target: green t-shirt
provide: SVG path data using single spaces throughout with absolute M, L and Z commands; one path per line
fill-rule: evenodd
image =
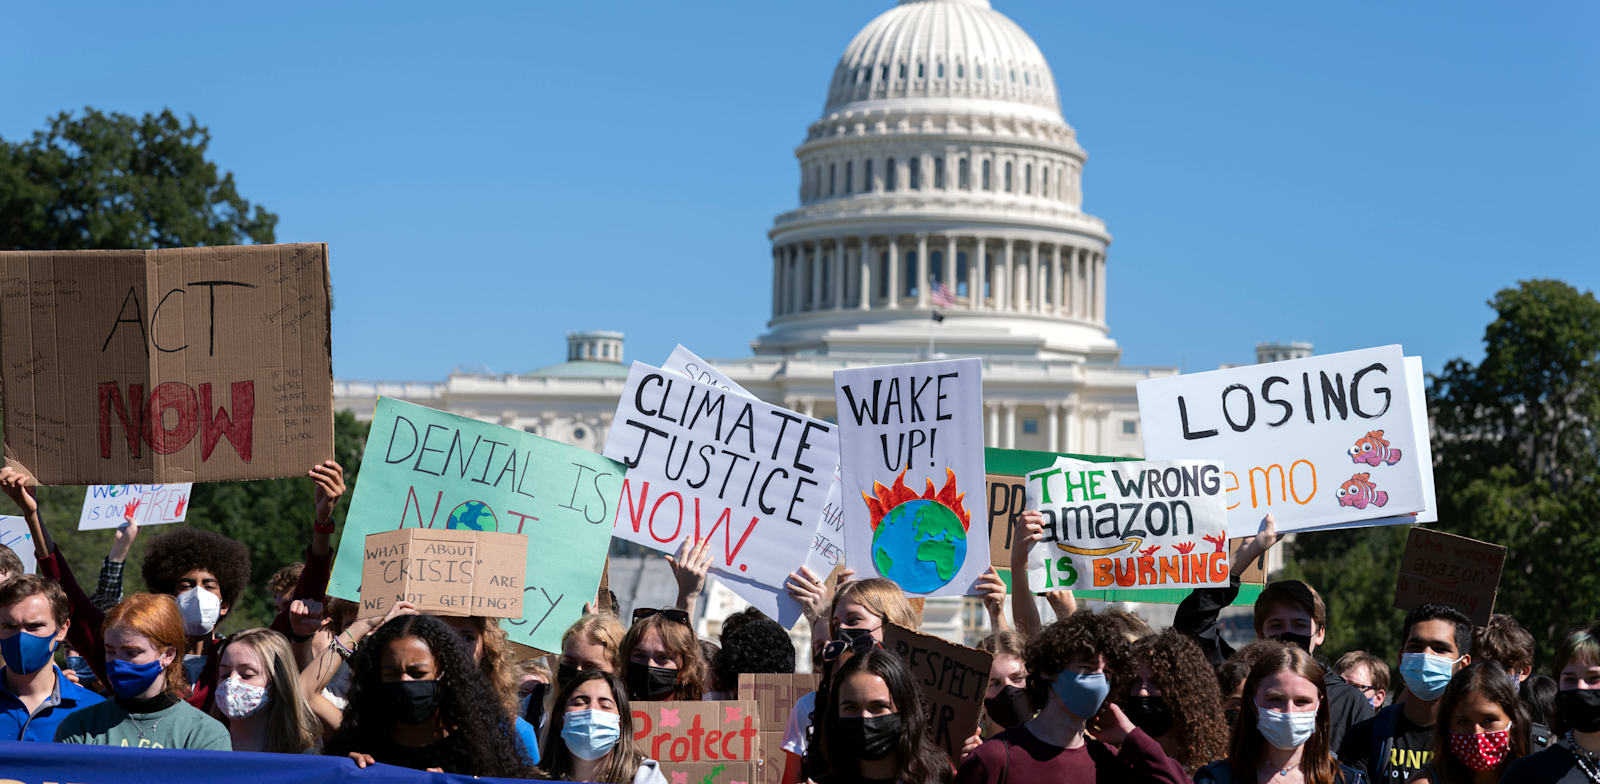
M 57 727 L 56 742 L 142 748 L 161 748 L 232 751 L 230 733 L 220 722 L 184 701 L 173 701 L 164 707 L 138 706 L 131 711 L 118 700 L 108 700 L 72 713 Z

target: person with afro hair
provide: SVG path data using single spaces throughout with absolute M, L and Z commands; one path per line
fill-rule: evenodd
M 1037 716 L 984 742 L 962 762 L 955 784 L 996 784 L 1003 781 L 1165 782 L 1169 784 L 1187 784 L 1191 780 L 1180 763 L 1166 755 L 1159 743 L 1132 722 L 1118 705 L 1105 699 L 1134 682 L 1130 645 L 1115 622 L 1094 613 L 1079 613 L 1046 626 L 1025 648 L 1026 694 Z
M 1213 670 L 1199 646 L 1184 634 L 1170 628 L 1137 640 L 1131 645 L 1138 672 L 1116 701 L 1135 725 L 1157 740 L 1166 754 L 1179 762 L 1190 773 L 1227 755 L 1230 736 L 1229 727 L 1224 720 L 1221 694 Z
M 186 701 L 209 713 L 217 677 L 219 639 L 214 628 L 239 597 L 250 577 L 249 552 L 242 544 L 222 535 L 186 527 L 175 530 L 150 542 L 142 570 L 149 592 L 171 595 L 177 600 L 188 640 L 183 664 L 187 682 L 194 684 Z M 85 593 L 45 529 L 30 478 L 10 468 L 0 469 L 0 487 L 20 508 L 36 543 L 37 573 L 56 581 L 68 595 L 72 610 L 68 641 L 103 683 L 106 679 L 106 657 L 102 629 L 105 616 Z M 342 468 L 332 460 L 316 465 L 306 473 L 315 484 L 314 515 L 309 547 L 294 599 L 321 602 L 325 594 L 333 553 L 329 540 L 335 529 L 332 512 L 346 490 Z M 313 635 L 296 634 L 290 624 L 289 607 L 284 606 L 270 627 L 287 636 L 296 647 L 297 663 L 311 658 L 305 647 Z
M 796 664 L 796 650 L 786 631 L 779 624 L 752 607 L 728 617 L 723 623 L 720 633 L 720 650 L 712 660 L 712 692 L 724 699 L 737 699 L 739 676 L 743 674 L 793 674 Z

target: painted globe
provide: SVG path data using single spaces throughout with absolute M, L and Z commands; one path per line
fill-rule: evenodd
M 896 506 L 882 519 L 874 533 L 872 544 L 873 560 L 880 574 L 893 580 L 909 593 L 928 593 L 943 587 L 953 579 L 965 560 L 968 544 L 967 532 L 960 519 L 951 509 L 936 501 L 918 498 Z
M 497 530 L 497 523 L 494 511 L 481 501 L 467 501 L 454 508 L 450 513 L 446 528 L 451 529 L 458 529 L 493 532 Z

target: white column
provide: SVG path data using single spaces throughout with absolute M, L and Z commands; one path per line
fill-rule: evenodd
M 1014 311 L 1016 302 L 1014 292 L 1015 285 L 1014 264 L 1014 240 L 1006 239 L 1005 243 L 1003 264 L 1005 269 L 1004 281 L 1005 287 L 1003 304 L 1000 309 L 1006 311 Z
M 781 313 L 781 248 L 775 246 L 772 250 L 773 267 L 772 288 L 772 317 L 776 318 Z
M 1096 294 L 1096 320 L 1102 324 L 1106 323 L 1106 258 L 1103 252 L 1097 255 Z
M 953 298 L 958 293 L 958 282 L 956 276 L 957 238 L 954 234 L 947 236 L 947 246 L 943 266 L 942 281 L 948 288 Z M 948 179 L 953 172 L 947 169 L 947 185 L 951 184 Z
M 1083 454 L 1083 450 L 1079 446 L 1079 440 L 1076 436 L 1077 421 L 1075 405 L 1069 403 L 1063 406 L 1064 413 L 1063 422 L 1064 430 L 1061 451 Z
M 1057 316 L 1065 315 L 1066 308 L 1064 302 L 1065 291 L 1064 286 L 1065 277 L 1063 268 L 1060 243 L 1053 246 L 1053 259 L 1051 267 L 1052 302 L 1052 313 Z
M 900 272 L 902 261 L 899 256 L 897 237 L 892 235 L 888 239 L 888 255 L 887 276 L 889 292 L 887 308 L 893 310 L 899 308 L 901 295 Z
M 843 238 L 834 238 L 834 251 L 832 285 L 832 297 L 831 310 L 841 310 L 844 306 L 846 267 L 845 258 L 846 250 Z
M 1058 420 L 1059 412 L 1059 406 L 1053 403 L 1046 405 L 1047 413 L 1047 450 L 1052 452 L 1059 451 L 1058 439 L 1059 431 L 1059 424 Z
M 1000 447 L 1000 421 L 999 417 L 1000 407 L 998 403 L 986 401 L 985 406 L 987 415 L 986 434 L 985 442 L 988 447 Z
M 1003 448 L 1011 449 L 1015 448 L 1017 423 L 1016 419 L 1017 407 L 1016 402 L 1005 402 L 1004 407 L 1004 422 L 1002 430 L 1003 438 Z
M 1036 240 L 1030 243 L 1028 264 L 1029 288 L 1028 311 L 1036 313 L 1042 312 L 1044 299 L 1042 289 L 1040 285 L 1041 280 L 1039 260 L 1039 244 Z
M 1084 248 L 1077 253 L 1075 279 L 1078 290 L 1075 302 L 1076 315 L 1081 318 L 1088 320 L 1087 275 L 1088 249 Z
M 864 311 L 870 310 L 871 304 L 872 288 L 871 271 L 872 263 L 869 237 L 863 236 L 859 240 L 860 247 L 859 258 L 859 296 L 858 309 Z
M 926 234 L 918 234 L 917 239 L 917 278 L 916 282 L 917 296 L 917 307 L 925 310 L 929 305 L 929 275 L 928 238 Z
M 820 310 L 822 299 L 822 276 L 823 252 L 821 240 L 812 242 L 810 260 L 810 286 L 808 299 L 809 305 L 807 309 L 813 312 Z
M 802 270 L 802 249 L 800 244 L 791 246 L 787 274 L 787 287 L 788 313 L 793 314 L 799 311 L 801 303 L 800 294 L 800 274 Z
M 801 413 L 805 416 L 814 418 L 814 409 L 815 399 L 808 397 L 801 400 Z
M 984 292 L 987 273 L 986 240 L 979 236 L 976 240 L 975 254 L 976 258 L 971 267 L 969 288 L 970 302 L 974 309 L 981 310 L 986 308 L 987 304 Z

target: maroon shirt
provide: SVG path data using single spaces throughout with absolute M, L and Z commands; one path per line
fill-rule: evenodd
M 1041 741 L 1024 724 L 1001 733 L 978 747 L 960 766 L 953 784 L 999 784 L 1003 782 L 1094 782 L 1098 784 L 1161 782 L 1168 784 L 1188 784 L 1191 780 L 1178 762 L 1165 755 L 1159 744 L 1140 729 L 1133 730 L 1119 750 L 1099 741 L 1086 738 L 1083 747 L 1067 749 Z

